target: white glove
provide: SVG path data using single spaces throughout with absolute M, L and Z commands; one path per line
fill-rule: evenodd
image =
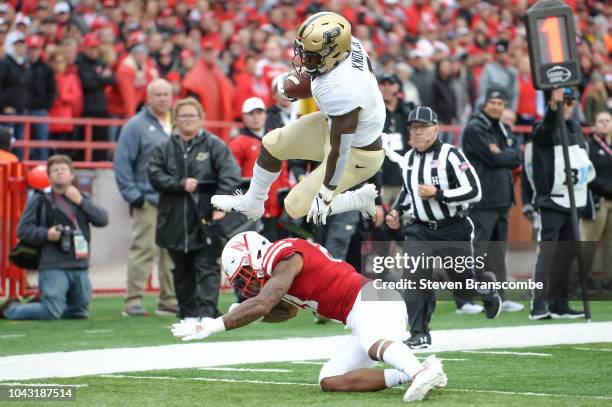
M 385 133 L 381 134 L 382 147 L 388 159 L 393 162 L 399 165 L 403 169 L 407 169 L 407 164 L 405 159 L 398 153 L 391 148 L 389 135 Z
M 203 339 L 215 333 L 226 330 L 221 316 L 215 319 L 211 318 L 202 318 L 200 322 L 194 321 L 187 321 L 183 320 L 179 323 L 174 323 L 171 332 L 176 337 L 181 337 L 183 341 L 186 341 L 199 339 Z
M 307 216 L 307 222 L 312 221 L 316 225 L 325 225 L 327 216 L 329 215 L 331 203 L 333 198 L 333 191 L 332 191 L 323 185 L 313 200 L 311 207 Z
M 292 97 L 285 94 L 284 83 L 284 82 L 286 78 L 290 73 L 291 72 L 287 72 L 277 76 L 276 81 L 276 85 L 277 91 L 281 96 L 284 99 L 288 101 L 293 102 L 297 101 L 297 99 Z

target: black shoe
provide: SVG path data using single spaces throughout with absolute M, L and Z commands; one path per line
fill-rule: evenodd
M 431 337 L 429 333 L 420 333 L 412 336 L 404 342 L 409 348 L 414 349 L 423 349 L 428 348 L 431 344 Z
M 550 319 L 550 312 L 547 311 L 546 303 L 543 301 L 537 300 L 539 301 L 531 301 L 531 308 L 529 316 L 529 320 L 535 320 Z
M 550 314 L 551 318 L 556 319 L 576 319 L 585 317 L 584 311 L 578 311 L 572 309 L 568 306 L 563 308 L 550 308 Z
M 16 298 L 9 298 L 5 303 L 0 306 L 0 319 L 4 319 L 4 311 L 10 307 L 12 305 L 17 303 L 18 305 L 20 302 L 20 300 Z
M 484 307 L 485 314 L 488 319 L 495 319 L 499 314 L 501 312 L 502 302 L 501 298 L 497 290 L 491 289 L 486 292 L 485 294 L 481 294 Z M 493 273 L 488 271 L 481 274 L 480 281 L 485 282 L 494 282 L 496 281 L 495 277 Z

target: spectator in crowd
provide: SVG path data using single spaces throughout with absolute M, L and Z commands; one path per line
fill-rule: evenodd
M 148 55 L 148 49 L 142 42 L 133 46 L 126 57 L 122 59 L 115 71 L 115 81 L 108 95 L 108 107 L 109 112 L 112 116 L 124 118 L 130 118 L 134 116 L 138 109 L 146 100 L 147 85 L 154 79 L 159 77 L 159 72 L 156 67 L 154 62 Z
M 509 41 L 502 39 L 495 44 L 495 56 L 494 60 L 486 64 L 483 71 L 478 88 L 478 98 L 475 105 L 476 111 L 484 102 L 487 89 L 494 87 L 502 88 L 508 101 L 508 106 L 512 111 L 517 111 L 518 95 L 518 82 L 517 78 L 518 74 L 516 68 L 512 66 L 513 58 L 509 51 Z
M 64 53 L 60 48 L 49 55 L 49 62 L 55 75 L 55 81 L 57 92 L 57 96 L 48 113 L 50 117 L 71 119 L 78 116 L 77 107 L 81 102 L 83 96 L 80 82 L 77 74 L 72 71 L 68 70 L 67 59 Z M 49 125 L 49 130 L 51 134 L 51 139 L 58 141 L 68 141 L 73 140 L 74 129 L 74 125 L 67 123 L 54 123 Z M 62 154 L 71 155 L 72 151 L 62 151 Z
M 218 51 L 215 47 L 214 42 L 206 39 L 202 41 L 202 53 L 201 57 L 194 68 L 187 73 L 183 81 L 182 86 L 188 94 L 193 95 L 199 100 L 202 105 L 207 116 L 207 120 L 214 121 L 230 121 L 233 119 L 232 100 L 234 89 L 232 84 L 228 77 L 221 71 L 217 65 Z M 218 133 L 221 139 L 227 142 L 229 139 L 229 129 L 223 128 Z
M 167 75 L 171 72 L 179 70 L 180 60 L 174 57 L 173 49 L 173 45 L 170 43 L 164 43 L 155 59 L 159 70 L 159 75 L 164 78 L 167 78 Z
M 413 69 L 406 63 L 400 63 L 396 65 L 396 72 L 401 81 L 403 97 L 404 101 L 415 106 L 420 105 L 419 91 L 412 78 Z
M 256 75 L 263 79 L 266 89 L 270 89 L 273 79 L 277 76 L 289 70 L 289 67 L 285 61 L 283 53 L 282 41 L 279 37 L 271 36 L 266 43 L 263 58 L 259 60 L 256 66 Z M 268 94 L 267 98 L 264 98 L 264 102 L 268 105 L 270 104 L 270 94 Z
M 439 123 L 443 125 L 451 125 L 455 123 L 457 110 L 455 93 L 451 79 L 451 64 L 448 58 L 443 58 L 436 65 L 436 73 L 432 88 L 432 107 L 438 114 Z M 449 132 L 444 132 L 439 135 L 442 142 L 452 143 L 453 138 L 453 134 Z
M 474 79 L 472 71 L 466 66 L 467 54 L 463 53 L 450 58 L 451 66 L 452 85 L 454 93 L 456 109 L 455 116 L 457 122 L 461 124 L 465 124 L 469 118 L 472 112 L 471 105 L 472 107 L 475 100 L 475 96 Z
M 20 115 L 25 114 L 30 102 L 29 98 L 30 94 L 31 71 L 27 59 L 27 53 L 24 34 L 19 31 L 11 31 L 7 36 L 5 43 L 5 48 L 6 56 L 0 62 L 0 113 L 7 115 Z M 14 136 L 19 140 L 23 137 L 23 124 L 14 124 L 12 127 Z M 21 149 L 16 151 L 17 156 L 22 157 Z
M 398 76 L 393 73 L 384 73 L 378 77 L 379 86 L 385 105 L 386 111 L 385 124 L 383 130 L 387 135 L 391 149 L 399 154 L 403 156 L 410 148 L 407 120 L 410 112 L 414 107 L 414 105 L 404 102 L 401 96 L 403 91 L 402 84 Z M 386 204 L 392 204 L 397 197 L 400 191 L 402 183 L 401 173 L 397 170 L 397 165 L 385 157 L 382 168 L 382 191 L 381 195 L 383 200 Z
M 88 270 L 89 264 L 91 235 L 90 226 L 102 227 L 108 225 L 108 215 L 106 211 L 94 204 L 92 200 L 73 186 L 74 172 L 71 158 L 61 155 L 52 155 L 47 162 L 47 170 L 51 184 L 51 192 L 35 193 L 28 201 L 19 222 L 17 233 L 20 240 L 28 244 L 40 247 L 39 288 L 42 295 L 40 302 L 21 304 L 16 300 L 10 300 L 3 306 L 4 318 L 16 320 L 51 320 L 63 318 L 74 319 L 84 319 L 89 317 L 89 306 L 91 298 L 91 284 Z
M 243 103 L 242 112 L 243 112 L 242 119 L 244 126 L 240 131 L 240 134 L 231 140 L 229 144 L 232 153 L 241 169 L 241 173 L 242 177 L 249 178 L 253 177 L 253 168 L 261 149 L 261 140 L 265 134 L 266 111 L 264 102 L 259 98 L 253 97 L 248 99 Z M 270 194 L 264 205 L 265 210 L 262 221 L 264 225 L 264 229 L 260 233 L 267 238 L 271 240 L 277 240 L 277 221 L 282 211 L 282 206 L 279 205 L 277 191 L 281 188 L 287 188 L 291 187 L 288 177 L 287 163 L 285 162 L 282 167 L 280 175 L 272 185 L 270 189 Z
M 190 71 L 196 64 L 196 59 L 194 53 L 189 49 L 185 49 L 180 52 L 179 56 L 180 60 L 180 64 L 179 71 L 182 77 L 184 77 L 186 73 Z
M 236 71 L 234 75 L 235 90 L 233 98 L 234 114 L 235 118 L 239 118 L 242 114 L 241 112 L 242 106 L 245 100 L 252 97 L 258 97 L 265 100 L 271 92 L 266 88 L 265 79 L 256 74 L 256 64 L 257 60 L 254 55 L 249 55 L 244 58 L 244 61 L 238 61 L 234 64 Z
M 473 205 L 470 216 L 474 223 L 477 256 L 486 256 L 486 268 L 495 274 L 496 280 L 503 282 L 507 280 L 505 261 L 508 236 L 508 211 L 515 204 L 512 170 L 521 165 L 519 145 L 509 125 L 500 121 L 506 105 L 504 90 L 500 88 L 489 88 L 486 94 L 485 101 L 480 112 L 469 121 L 463 136 L 463 150 L 481 180 L 482 199 Z M 524 307 L 519 303 L 507 300 L 503 290 L 499 290 L 502 301 L 502 311 L 512 312 L 521 311 Z
M 191 97 L 177 102 L 174 108 L 175 132 L 169 140 L 156 146 L 149 162 L 148 171 L 150 183 L 160 194 L 157 222 L 156 243 L 161 247 L 167 248 L 174 264 L 173 274 L 178 306 L 177 316 L 182 319 L 218 316 L 217 304 L 220 284 L 220 270 L 216 261 L 223 246 L 213 241 L 213 237 L 206 235 L 202 225 L 222 218 L 224 213 L 213 209 L 210 203 L 210 196 L 204 188 L 212 184 L 215 193 L 232 193 L 240 181 L 240 170 L 228 147 L 217 137 L 203 129 L 204 111 L 199 103 Z
M 148 313 L 142 304 L 143 293 L 151 272 L 156 252 L 155 235 L 159 201 L 159 193 L 152 187 L 147 174 L 148 161 L 154 149 L 158 144 L 165 143 L 171 135 L 171 117 L 172 90 L 169 83 L 162 79 L 155 79 L 147 86 L 147 104 L 122 127 L 114 161 L 115 176 L 120 193 L 128 204 L 133 217 L 132 234 L 132 244 L 128 255 L 127 276 L 127 292 L 123 312 L 123 316 L 147 316 Z M 176 315 L 176 300 L 171 272 L 172 262 L 166 249 L 159 249 L 158 275 L 160 291 L 156 315 Z
M 586 245 L 589 249 L 594 249 L 595 242 L 602 242 L 602 266 L 601 285 L 604 289 L 612 291 L 612 114 L 607 111 L 601 111 L 595 117 L 594 135 L 588 139 L 588 151 L 596 172 L 596 178 L 588 185 L 593 195 L 595 206 L 595 213 L 588 214 L 582 222 L 583 239 L 591 243 Z M 587 270 L 590 270 L 595 259 L 595 254 L 593 250 L 583 257 L 588 261 Z M 593 278 L 594 272 L 589 274 Z
M 603 75 L 598 72 L 594 72 L 591 77 L 591 81 L 585 90 L 583 97 L 584 103 L 584 113 L 587 124 L 592 126 L 595 125 L 595 120 L 598 113 L 602 111 L 606 111 L 607 106 L 606 105 L 608 97 Z
M 27 38 L 26 43 L 28 50 L 28 58 L 31 71 L 30 94 L 30 101 L 28 114 L 32 116 L 47 117 L 57 95 L 56 84 L 53 71 L 46 62 L 41 59 L 42 52 L 43 40 L 41 36 L 36 35 Z M 47 141 L 49 138 L 49 125 L 45 123 L 33 124 L 31 128 L 33 140 Z M 48 149 L 44 148 L 38 148 L 32 150 L 30 158 L 34 160 L 46 160 L 48 156 Z
M 570 214 L 569 193 L 565 181 L 564 171 L 558 169 L 558 163 L 562 163 L 561 149 L 555 147 L 561 146 L 561 137 L 557 119 L 557 103 L 561 102 L 567 129 L 570 158 L 581 176 L 574 185 L 576 207 L 580 209 L 586 206 L 587 192 L 586 186 L 588 170 L 592 166 L 584 149 L 586 146 L 579 122 L 572 118 L 576 99 L 574 91 L 570 87 L 552 90 L 548 109 L 542 121 L 536 124 L 532 133 L 532 143 L 525 148 L 525 165 L 527 178 L 533 190 L 533 196 L 530 202 L 538 212 L 540 225 L 538 235 L 539 248 L 537 255 L 533 280 L 544 284 L 543 290 L 533 290 L 529 319 L 536 320 L 554 318 L 582 318 L 585 312 L 570 308 L 568 300 L 569 271 L 570 263 L 575 254 L 570 243 L 560 243 L 575 241 Z
M 537 118 L 537 92 L 533 84 L 531 77 L 531 71 L 529 57 L 525 56 L 519 60 L 518 67 L 518 85 L 519 83 L 517 110 L 517 125 L 533 125 Z
M 110 68 L 104 65 L 99 58 L 100 54 L 99 48 L 100 42 L 96 34 L 90 33 L 84 37 L 82 51 L 77 58 L 76 63 L 83 90 L 83 117 L 100 118 L 108 118 L 108 113 L 107 102 L 105 92 L 105 87 L 114 84 L 115 78 Z M 109 132 L 107 127 L 93 126 L 93 141 L 109 141 Z M 94 161 L 107 160 L 110 158 L 108 153 L 103 150 L 98 150 L 93 152 L 93 157 Z
M 435 73 L 430 69 L 425 58 L 425 54 L 422 50 L 416 49 L 410 52 L 409 59 L 411 65 L 413 69 L 412 80 L 417 87 L 420 101 L 422 105 L 430 105 L 432 100 L 432 88 L 435 77 Z

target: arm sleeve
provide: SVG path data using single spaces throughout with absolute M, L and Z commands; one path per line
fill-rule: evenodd
M 487 166 L 492 168 L 503 167 L 514 168 L 520 165 L 520 158 L 515 148 L 502 147 L 500 153 L 494 153 L 490 150 L 489 145 L 485 136 L 479 129 L 472 126 L 468 126 L 465 131 L 463 141 L 463 149 L 467 154 L 475 156 Z
M 140 139 L 140 135 L 135 124 L 129 121 L 121 130 L 115 154 L 114 163 L 115 178 L 120 192 L 125 201 L 129 203 L 136 201 L 139 197 L 143 195 L 136 185 L 135 178 L 134 168 L 138 154 Z
M 552 110 L 549 106 L 548 108 L 547 106 L 545 115 L 542 121 L 534 126 L 532 134 L 532 141 L 539 145 L 546 145 L 550 146 L 554 145 L 553 135 L 554 133 L 556 117 L 557 112 Z
M 26 243 L 36 246 L 41 246 L 47 243 L 47 227 L 40 225 L 44 222 L 38 219 L 39 205 L 43 205 L 41 199 L 46 199 L 40 194 L 36 193 L 30 197 L 23 212 L 18 224 L 17 233 L 18 238 Z
M 481 188 L 479 179 L 473 167 L 465 157 L 462 152 L 455 148 L 453 148 L 449 151 L 447 168 L 454 173 L 460 185 L 456 188 L 445 190 L 437 190 L 436 199 L 440 201 L 455 205 L 460 205 L 480 201 L 481 197 Z
M 87 196 L 84 195 L 81 203 L 80 208 L 87 218 L 88 222 L 97 227 L 103 227 L 107 225 L 109 221 L 108 212 L 104 209 L 94 204 L 92 200 Z
M 228 146 L 220 140 L 215 138 L 213 146 L 213 166 L 217 175 L 217 183 L 215 191 L 215 194 L 229 194 L 241 183 L 241 170 L 233 156 Z
M 185 180 L 181 177 L 174 176 L 168 173 L 166 169 L 164 157 L 164 151 L 167 145 L 171 141 L 167 141 L 156 146 L 149 160 L 148 167 L 148 173 L 151 184 L 156 191 L 160 192 L 177 194 L 185 192 L 184 186 Z

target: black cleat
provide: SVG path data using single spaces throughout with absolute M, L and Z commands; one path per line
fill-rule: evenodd
M 554 308 L 550 308 L 550 314 L 551 318 L 556 319 L 576 319 L 585 317 L 584 311 L 579 311 L 571 309 L 568 305 L 567 307 Z
M 494 319 L 498 316 L 501 311 L 502 305 L 502 301 L 500 295 L 496 289 L 491 289 L 484 293 L 481 294 L 484 307 L 485 314 L 488 319 Z M 487 271 L 487 272 L 482 273 L 481 280 L 479 281 L 486 282 L 495 282 L 496 278 L 492 272 Z
M 420 333 L 412 336 L 404 342 L 409 348 L 414 349 L 423 349 L 428 348 L 431 344 L 431 335 L 428 333 Z
M 529 316 L 529 320 L 537 320 L 550 319 L 551 317 L 550 312 L 548 312 L 546 306 L 545 302 L 541 301 L 533 301 L 531 304 L 531 310 Z

